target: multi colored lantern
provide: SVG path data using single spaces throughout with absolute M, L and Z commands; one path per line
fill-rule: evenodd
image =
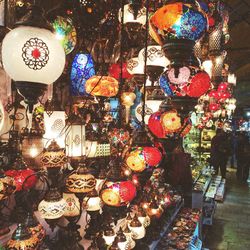
M 71 82 L 71 94 L 74 96 L 78 96 L 87 95 L 85 87 L 86 81 L 90 78 L 95 75 L 94 63 L 91 55 L 90 54 L 82 53 L 77 53 L 75 57 L 72 64 L 71 72 L 70 76 Z
M 129 143 L 131 137 L 129 131 L 123 128 L 112 128 L 112 129 L 109 133 L 109 137 L 111 145 L 111 146 L 116 147 L 117 147 L 121 146 L 122 148 Z
M 165 138 L 177 136 L 183 137 L 184 136 L 190 131 L 192 126 L 191 121 L 189 118 L 185 118 L 183 122 L 176 110 L 173 109 L 162 113 L 163 112 L 157 112 L 151 115 L 149 119 L 148 126 L 150 130 L 153 134 L 159 138 Z
M 45 196 L 44 200 L 41 201 L 38 206 L 38 211 L 39 211 L 42 218 L 49 220 L 54 220 L 59 218 L 63 216 L 65 210 L 67 205 L 66 201 L 62 198 L 62 195 L 58 192 L 57 188 L 51 188 L 47 193 Z
M 86 167 L 82 166 L 78 168 L 77 172 L 70 175 L 69 176 L 66 181 L 66 187 L 68 191 L 77 194 L 82 194 L 87 193 L 95 189 L 96 181 L 95 177 L 91 174 L 90 174 L 88 169 Z
M 9 249 L 22 250 L 22 249 L 29 250 L 33 250 L 38 248 L 39 240 L 36 235 L 32 235 L 31 231 L 23 224 L 18 224 L 17 228 L 16 229 L 12 235 L 11 239 L 8 241 L 6 246 L 8 250 Z
M 109 97 L 116 96 L 118 92 L 119 86 L 118 82 L 115 78 L 108 76 L 94 76 L 92 77 L 86 81 L 86 83 L 85 88 L 86 86 L 86 92 L 94 96 L 100 96 Z
M 134 185 L 132 181 L 116 181 L 118 182 L 107 181 L 103 186 L 101 191 L 100 192 L 100 196 L 103 202 L 107 205 L 114 207 L 118 207 L 125 206 L 135 198 L 136 194 L 136 188 Z
M 61 16 L 57 16 L 55 20 L 52 23 L 53 28 L 57 39 L 61 42 L 61 44 L 63 47 L 66 55 L 67 55 L 72 52 L 75 46 L 77 41 L 77 37 L 76 30 L 72 23 L 72 20 L 68 19 L 70 18 L 65 18 Z
M 150 168 L 158 166 L 161 161 L 162 157 L 162 155 L 160 151 L 157 148 L 153 147 L 137 147 L 133 149 L 132 149 L 130 153 L 128 155 L 126 159 L 126 163 L 129 168 L 136 172 L 141 172 L 145 170 L 146 168 Z

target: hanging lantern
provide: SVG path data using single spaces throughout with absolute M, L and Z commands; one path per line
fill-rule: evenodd
M 63 72 L 65 63 L 65 53 L 61 45 L 52 32 L 52 28 L 43 17 L 41 9 L 36 6 L 34 6 L 21 23 L 16 23 L 17 27 L 10 31 L 3 40 L 2 45 L 2 58 L 4 69 L 14 81 L 19 93 L 24 97 L 26 103 L 28 103 L 30 112 L 33 110 L 33 106 L 37 101 L 38 97 L 42 95 L 48 85 L 56 81 Z
M 32 235 L 31 231 L 23 224 L 18 224 L 17 228 L 12 235 L 11 239 L 8 241 L 6 246 L 8 250 L 9 249 L 21 250 L 23 249 L 28 250 L 32 250 L 37 249 L 39 242 L 39 240 L 36 235 Z
M 128 241 L 124 233 L 123 232 L 121 226 L 120 228 L 117 232 L 117 234 L 115 238 L 115 240 L 117 243 L 120 250 L 126 250 L 128 247 Z
M 162 158 L 162 154 L 161 153 L 157 148 L 153 147 L 138 147 L 134 149 L 131 150 L 126 159 L 126 163 L 129 168 L 136 172 L 141 172 L 145 170 L 146 168 L 150 168 L 158 166 Z
M 62 150 L 56 142 L 57 141 L 52 141 L 48 148 L 43 153 L 41 158 L 41 162 L 43 166 L 43 167 L 50 168 L 59 168 L 63 166 L 67 163 L 67 158 L 63 149 Z
M 44 200 L 41 201 L 38 206 L 38 210 L 40 213 L 41 217 L 47 220 L 54 220 L 58 219 L 63 216 L 64 213 L 67 205 L 66 201 L 62 198 L 62 195 L 58 192 L 57 188 L 51 188 L 47 193 L 45 196 Z
M 11 195 L 11 194 L 15 192 L 16 187 L 15 186 L 14 178 L 5 175 L 0 173 L 0 201 L 4 200 L 5 199 Z
M 128 244 L 127 245 L 128 249 L 133 249 L 135 246 L 135 242 L 132 237 L 132 233 L 128 226 L 128 224 L 126 224 L 126 226 L 123 232 L 127 239 Z
M 47 143 L 50 142 L 53 140 L 55 140 L 58 145 L 62 148 L 65 148 L 65 134 L 63 130 L 65 127 L 65 111 L 54 111 L 51 113 L 44 112 L 44 119 L 45 133 L 43 137 L 45 138 L 44 145 L 45 149 L 46 148 L 51 144 Z
M 221 49 L 222 41 L 222 37 L 223 33 L 222 28 L 222 24 L 219 24 L 209 35 L 209 43 L 208 41 L 209 49 L 209 54 L 216 54 L 220 53 Z
M 77 53 L 73 61 L 71 71 L 70 77 L 71 81 L 71 94 L 74 96 L 82 96 L 87 95 L 85 85 L 87 80 L 93 76 L 95 75 L 94 63 L 91 55 L 86 53 Z
M 81 204 L 80 204 L 79 200 L 74 193 L 65 193 L 67 192 L 63 193 L 63 198 L 66 202 L 66 206 L 63 215 L 68 218 L 76 217 L 80 215 L 81 208 Z
M 86 81 L 86 83 L 85 88 L 86 86 L 86 92 L 94 96 L 100 96 L 109 97 L 116 96 L 118 92 L 119 86 L 118 82 L 115 78 L 108 76 L 94 76 L 92 77 Z
M 85 125 L 82 124 L 81 121 L 76 121 L 69 126 L 69 132 L 66 137 L 66 154 L 68 157 L 77 158 L 84 156 L 86 153 L 85 151 L 86 149 L 85 145 L 86 141 L 85 136 L 86 136 L 85 129 Z
M 96 182 L 95 177 L 91 174 L 90 174 L 88 169 L 85 167 L 87 166 L 81 165 L 76 172 L 68 176 L 68 177 L 66 180 L 66 187 L 68 191 L 77 194 L 84 194 L 89 192 L 95 189 Z
M 131 92 L 123 92 L 121 96 L 121 104 L 124 105 L 126 110 L 124 111 L 126 112 L 125 117 L 125 119 L 126 125 L 129 121 L 130 113 L 130 109 L 132 105 L 133 107 L 134 102 L 136 98 L 136 97 L 135 93 Z
M 120 147 L 124 148 L 125 146 L 129 144 L 131 136 L 129 131 L 123 128 L 112 128 L 110 132 L 108 133 L 110 141 L 111 146 L 116 147 L 114 148 Z
M 120 64 L 116 63 L 117 64 L 112 64 L 109 69 L 109 75 L 113 77 L 118 80 L 120 79 L 121 69 Z M 132 78 L 132 75 L 128 72 L 127 68 L 127 64 L 125 63 L 123 63 L 122 68 L 122 78 L 124 79 L 128 79 Z
M 67 55 L 72 52 L 75 46 L 77 41 L 77 37 L 76 30 L 72 23 L 72 20 L 68 19 L 70 18 L 65 18 L 61 16 L 57 16 L 55 20 L 52 23 L 53 28 L 57 39 L 59 40 L 64 49 L 66 55 Z
M 127 69 L 130 74 L 133 75 L 133 79 L 134 79 L 136 83 L 139 87 L 143 85 L 144 77 L 144 65 L 143 61 L 139 60 L 138 57 L 133 57 L 127 61 Z
M 155 41 L 162 45 L 168 59 L 170 60 L 172 64 L 180 66 L 187 62 L 187 63 L 194 58 L 193 52 L 193 48 L 195 43 L 204 33 L 207 29 L 207 19 L 206 15 L 202 9 L 198 8 L 193 4 L 187 3 L 177 2 L 167 4 L 159 9 L 154 13 L 150 19 L 150 34 Z

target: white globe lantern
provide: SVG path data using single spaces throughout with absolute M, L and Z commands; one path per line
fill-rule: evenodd
M 8 75 L 15 81 L 18 92 L 24 97 L 25 102 L 29 104 L 30 111 L 32 111 L 34 105 L 37 101 L 38 97 L 46 90 L 48 84 L 55 82 L 63 72 L 65 63 L 65 52 L 60 42 L 52 32 L 52 28 L 43 16 L 42 10 L 38 7 L 34 6 L 31 11 L 27 15 L 22 22 L 16 24 L 16 27 L 7 34 L 3 40 L 2 45 L 2 56 L 3 66 Z

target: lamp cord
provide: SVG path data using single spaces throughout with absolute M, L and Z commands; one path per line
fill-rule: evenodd
M 146 69 L 147 63 L 148 48 L 148 44 L 149 26 L 149 0 L 146 0 L 146 23 L 145 42 L 145 47 L 144 64 L 144 80 L 143 85 L 142 102 L 142 128 L 145 128 L 145 115 L 146 95 L 146 91 L 147 73 L 147 67 Z

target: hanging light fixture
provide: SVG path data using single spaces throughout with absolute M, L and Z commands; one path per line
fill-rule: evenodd
M 145 236 L 146 232 L 145 228 L 144 227 L 138 219 L 137 215 L 135 213 L 135 215 L 129 225 L 129 227 L 132 233 L 132 238 L 136 240 L 141 239 Z
M 188 4 L 184 1 L 178 1 L 174 2 L 170 2 L 159 9 L 154 13 L 150 19 L 150 34 L 154 40 L 158 43 L 163 46 L 163 49 L 168 59 L 170 60 L 172 65 L 179 66 L 183 66 L 191 61 L 192 62 L 196 62 L 194 59 L 193 49 L 196 41 L 201 37 L 208 28 L 207 23 L 207 17 L 205 13 L 202 9 L 197 7 L 194 3 L 196 1 L 188 1 Z
M 41 8 L 34 6 L 33 7 L 20 23 L 16 23 L 16 27 L 5 36 L 2 43 L 2 57 L 4 69 L 15 82 L 18 91 L 24 98 L 29 107 L 29 111 L 32 112 L 33 106 L 37 101 L 38 97 L 42 95 L 46 89 L 48 84 L 50 84 L 56 81 L 62 73 L 65 65 L 65 53 L 60 43 L 52 32 L 52 28 L 44 17 Z

